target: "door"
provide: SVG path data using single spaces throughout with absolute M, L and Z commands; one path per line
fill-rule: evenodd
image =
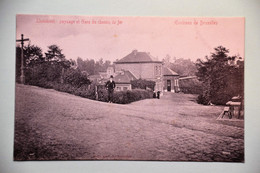
M 167 91 L 170 92 L 171 90 L 171 80 L 167 80 Z

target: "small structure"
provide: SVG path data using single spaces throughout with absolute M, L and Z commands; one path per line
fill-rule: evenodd
M 179 74 L 178 74 L 169 68 L 167 67 L 163 67 L 163 76 L 164 88 L 163 88 L 165 92 L 179 92 Z
M 116 91 L 129 90 L 133 89 L 132 88 L 131 84 L 131 80 L 136 80 L 136 77 L 129 71 L 121 70 L 123 71 L 117 72 L 117 75 L 115 75 L 114 80 L 116 84 Z

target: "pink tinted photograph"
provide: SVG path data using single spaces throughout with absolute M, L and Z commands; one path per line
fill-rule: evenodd
M 245 18 L 241 17 L 138 17 L 55 15 L 35 15 L 17 14 L 16 19 L 16 52 L 15 123 L 14 150 L 13 157 L 15 161 L 50 160 L 103 160 L 168 161 L 218 162 L 244 162 L 244 64 Z

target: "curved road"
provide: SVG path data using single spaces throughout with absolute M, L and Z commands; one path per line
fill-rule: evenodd
M 196 104 L 194 95 L 167 93 L 159 99 L 149 99 L 140 101 L 127 105 L 112 104 L 95 101 L 48 89 L 44 89 L 32 86 L 25 86 L 17 84 L 16 89 L 16 98 L 15 149 L 14 156 L 15 160 L 118 160 L 160 160 L 183 161 L 219 161 L 244 162 L 244 132 L 243 121 L 217 121 L 216 119 L 223 109 L 222 107 L 214 106 L 204 106 Z

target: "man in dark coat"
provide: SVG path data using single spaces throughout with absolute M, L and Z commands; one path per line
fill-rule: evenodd
M 106 82 L 106 85 L 105 85 L 108 92 L 108 102 L 111 103 L 112 103 L 113 99 L 113 94 L 115 86 L 116 86 L 114 80 L 113 82 L 113 77 L 111 74 L 110 79 L 110 80 Z

